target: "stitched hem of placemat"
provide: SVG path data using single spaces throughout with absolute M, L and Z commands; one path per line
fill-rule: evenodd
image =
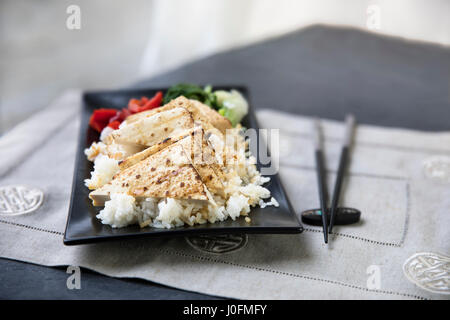
M 374 244 L 386 246 L 397 247 L 402 247 L 404 243 L 409 227 L 410 203 L 410 182 L 408 178 L 390 176 L 358 173 L 352 172 L 354 173 L 348 173 L 348 175 L 353 176 L 359 176 L 384 179 L 400 180 L 406 183 L 406 187 L 405 191 L 406 197 L 406 210 L 405 217 L 400 240 L 398 243 L 386 241 L 382 241 L 365 238 L 360 236 L 336 232 L 331 233 L 334 235 L 362 241 Z M 282 166 L 309 171 L 315 171 L 315 167 L 297 165 L 295 164 L 280 163 Z M 307 228 L 307 227 L 303 230 L 310 232 L 323 233 L 323 231 L 319 229 Z M 331 170 L 327 170 L 327 172 L 332 172 Z
M 378 245 L 396 247 L 401 247 L 401 245 L 396 243 L 385 242 L 369 239 L 347 234 L 337 233 L 334 232 L 329 235 L 332 235 L 339 236 L 343 237 L 366 242 Z M 302 230 L 309 232 L 319 233 L 323 233 L 324 232 L 318 229 L 305 228 Z
M 402 233 L 402 237 L 400 242 L 396 243 L 384 241 L 380 241 L 362 237 L 354 235 L 336 232 L 332 233 L 332 235 L 346 238 L 365 242 L 377 245 L 396 247 L 402 247 L 408 230 L 409 216 L 409 183 L 410 182 L 406 181 L 406 185 L 407 211 L 405 215 L 405 220 Z M 0 223 L 2 223 L 21 227 L 33 230 L 55 234 L 62 235 L 63 237 L 64 233 L 62 232 L 56 231 L 27 225 L 8 221 L 2 220 L 0 218 Z M 304 230 L 308 232 L 322 233 L 323 231 L 306 227 Z
M 336 232 L 332 235 L 341 237 L 365 242 L 377 245 L 387 246 L 394 247 L 402 247 L 404 243 L 408 229 L 409 220 L 410 202 L 410 191 L 409 180 L 397 177 L 388 177 L 375 175 L 371 175 L 374 177 L 388 179 L 393 179 L 404 180 L 406 183 L 406 202 L 407 200 L 405 218 L 402 233 L 401 240 L 397 243 L 385 241 L 380 241 L 362 237 L 354 235 Z M 3 220 L 0 220 L 0 223 L 8 224 L 39 231 L 60 235 L 64 235 L 64 233 L 56 231 L 27 225 Z M 314 170 L 314 167 L 299 166 L 293 165 L 283 164 L 284 166 L 302 169 L 307 170 Z M 322 233 L 322 231 L 318 229 L 308 228 L 303 229 L 308 232 Z M 350 175 L 359 176 L 364 174 L 350 173 Z
M 2 220 L 0 220 L 0 223 L 16 226 L 24 228 L 47 233 L 59 235 L 63 236 L 65 234 L 62 232 L 56 231 L 42 228 L 36 227 L 18 223 Z
M 333 280 L 325 279 L 317 277 L 276 270 L 272 269 L 246 265 L 233 262 L 225 261 L 214 258 L 189 254 L 173 250 L 161 249 L 156 249 L 159 251 L 168 254 L 172 254 L 184 257 L 188 257 L 194 259 L 201 260 L 205 260 L 211 262 L 224 264 L 242 268 L 250 269 L 258 271 L 274 273 L 276 274 L 309 280 L 315 281 L 342 286 L 353 289 L 376 293 L 401 296 L 412 298 L 420 300 L 428 300 L 430 299 L 421 296 L 407 293 L 393 291 L 383 290 L 371 290 L 367 288 L 355 285 Z
M 338 233 L 340 232 L 334 232 L 330 234 L 334 235 L 349 238 L 366 242 L 374 244 L 395 247 L 402 247 L 404 243 L 408 229 L 409 223 L 409 183 L 406 185 L 407 199 L 407 212 L 405 216 L 404 226 L 403 228 L 401 240 L 397 243 L 379 241 L 348 234 Z M 317 229 L 307 228 L 307 227 L 303 230 L 308 232 L 323 233 L 323 231 L 319 229 Z
M 212 262 L 225 264 L 243 268 L 251 269 L 259 271 L 267 272 L 298 278 L 332 284 L 337 285 L 368 292 L 373 292 L 383 294 L 395 295 L 407 297 L 416 299 L 421 300 L 428 300 L 427 298 L 416 295 L 405 293 L 392 291 L 380 290 L 370 290 L 366 288 L 359 286 L 342 282 L 310 276 L 298 274 L 266 268 L 245 265 L 202 256 L 198 256 L 184 253 L 173 250 L 161 249 L 156 249 L 159 251 L 164 253 L 173 254 L 180 256 L 187 257 L 194 259 L 201 260 L 206 260 Z M 62 236 L 65 235 L 61 232 L 40 228 L 12 222 L 0 220 L 0 222 L 5 224 L 12 225 L 37 231 L 49 233 Z

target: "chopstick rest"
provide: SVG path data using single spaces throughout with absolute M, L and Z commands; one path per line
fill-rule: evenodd
M 334 222 L 335 225 L 347 225 L 356 223 L 360 220 L 361 212 L 357 209 L 346 207 L 337 207 Z M 321 215 L 322 210 L 319 208 L 315 209 L 304 210 L 301 214 L 301 218 L 302 222 L 309 225 L 318 226 L 322 226 L 323 222 L 322 221 L 322 213 Z M 330 208 L 328 208 L 326 218 L 327 216 L 327 222 L 331 221 L 330 220 Z

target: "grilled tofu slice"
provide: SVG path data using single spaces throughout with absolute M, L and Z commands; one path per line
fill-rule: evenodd
M 208 189 L 214 194 L 223 194 L 224 187 L 223 183 L 224 179 L 224 175 L 222 170 L 222 166 L 217 161 L 214 150 L 205 138 L 205 133 L 202 127 L 195 127 L 195 128 L 185 131 L 179 137 L 168 138 L 161 142 L 146 149 L 127 158 L 119 163 L 120 170 L 124 170 L 134 165 L 150 156 L 175 143 L 180 143 L 195 169 L 199 174 Z
M 167 198 L 201 200 L 210 200 L 209 194 L 210 194 L 201 177 L 192 164 L 181 143 L 175 143 L 165 148 L 115 175 L 112 181 L 100 188 L 90 193 L 90 198 L 92 199 L 95 206 L 102 205 L 108 200 L 111 193 L 126 193 L 137 198 Z
M 119 165 L 121 170 L 110 183 L 92 192 L 90 196 L 96 206 L 102 205 L 108 200 L 111 193 L 126 193 L 138 198 L 155 197 L 169 197 L 179 199 L 208 200 L 214 203 L 211 194 L 224 195 L 224 182 L 225 176 L 222 170 L 222 166 L 217 163 L 214 150 L 207 141 L 202 128 L 198 127 L 188 131 L 176 141 L 169 140 L 163 143 L 152 146 L 126 159 Z
M 156 114 L 170 110 L 178 107 L 179 108 L 186 108 L 190 104 L 190 100 L 187 99 L 183 96 L 175 99 L 163 106 L 131 115 L 126 118 L 125 122 L 128 124 L 138 121 L 144 118 L 150 117 Z
M 192 164 L 201 177 L 203 182 L 211 193 L 216 194 L 223 195 L 225 176 L 223 172 L 223 167 L 218 162 L 214 150 L 206 139 L 204 130 L 200 127 L 196 127 L 191 133 L 190 135 L 180 141 Z
M 194 127 L 194 122 L 190 112 L 186 108 L 176 108 L 159 112 L 131 123 L 129 123 L 121 128 L 113 132 L 108 136 L 109 140 L 119 144 L 128 145 L 144 146 L 148 147 L 154 145 L 163 140 L 169 137 L 178 135 L 183 131 Z
M 200 123 L 206 131 L 209 131 L 211 126 L 219 130 L 222 134 L 226 134 L 226 130 L 232 128 L 230 120 L 220 114 L 215 110 L 199 101 L 195 100 L 187 100 L 191 102 L 186 108 L 191 112 L 194 120 L 195 121 Z
M 134 144 L 120 144 L 113 140 L 111 140 L 109 144 L 106 144 L 106 150 L 108 157 L 120 161 L 135 154 L 140 152 L 144 149 L 146 148 L 146 147 Z
M 158 143 L 139 152 L 131 155 L 127 157 L 122 161 L 119 162 L 119 166 L 120 170 L 124 170 L 134 165 L 150 156 L 175 143 L 182 139 L 191 134 L 194 129 L 189 129 L 182 132 L 177 136 L 169 137 Z
M 141 120 L 144 118 L 150 117 L 158 113 L 167 111 L 176 108 L 185 108 L 191 113 L 194 120 L 202 125 L 205 130 L 208 131 L 212 128 L 218 129 L 222 134 L 226 134 L 226 129 L 232 128 L 231 122 L 227 118 L 220 115 L 217 111 L 202 103 L 196 100 L 190 100 L 182 96 L 180 96 L 162 107 L 135 114 L 127 117 L 126 122 L 128 124 Z

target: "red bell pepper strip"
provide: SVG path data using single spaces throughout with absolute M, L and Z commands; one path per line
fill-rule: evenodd
M 153 98 L 149 100 L 143 105 L 142 110 L 143 111 L 148 110 L 159 107 L 161 105 L 163 98 L 163 94 L 160 90 L 159 92 L 157 92 Z
M 89 123 L 92 128 L 99 132 L 100 132 L 108 125 L 110 118 L 114 117 L 117 113 L 117 109 L 105 109 L 104 108 L 100 109 L 94 110 L 93 114 L 91 115 Z
M 109 127 L 113 129 L 116 130 L 118 129 L 120 124 L 121 124 L 121 122 L 117 120 L 113 121 L 108 124 L 108 128 Z
M 129 101 L 128 108 L 132 113 L 137 113 L 155 108 L 159 107 L 161 105 L 163 98 L 163 93 L 160 91 L 155 94 L 155 96 L 150 99 L 146 97 L 142 97 L 140 100 L 136 99 L 132 99 Z
M 117 113 L 114 117 L 110 118 L 109 123 L 114 122 L 112 121 L 117 121 L 121 122 L 125 120 L 131 113 L 127 108 L 123 108 L 121 111 L 117 111 Z
M 136 99 L 130 99 L 129 103 L 128 104 L 128 108 L 131 113 L 135 113 L 140 112 L 138 111 L 141 106 L 141 104 L 140 100 Z
M 128 104 L 128 108 L 124 108 L 120 111 L 115 109 L 105 109 L 105 108 L 94 110 L 93 114 L 91 115 L 89 123 L 92 128 L 100 133 L 106 126 L 108 126 L 116 130 L 123 121 L 131 114 L 153 109 L 158 107 L 161 105 L 163 98 L 163 94 L 160 90 L 150 99 L 144 96 L 139 99 L 130 99 Z

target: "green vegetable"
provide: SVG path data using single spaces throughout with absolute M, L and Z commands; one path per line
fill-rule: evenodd
M 236 126 L 236 124 L 240 123 L 243 118 L 248 112 L 248 104 L 244 97 L 236 90 L 232 90 L 229 92 L 220 90 L 222 91 L 216 91 L 214 92 L 217 98 L 218 105 L 221 105 L 221 110 L 220 108 L 218 112 L 230 120 L 233 126 Z
M 203 89 L 199 86 L 192 84 L 184 83 L 180 83 L 169 88 L 164 97 L 163 103 L 165 104 L 176 98 L 180 96 L 184 96 L 189 99 L 194 99 L 206 104 L 215 109 L 219 109 L 220 105 L 217 102 L 216 95 L 212 91 L 212 86 L 207 86 Z
M 211 86 L 209 85 L 204 88 L 193 84 L 185 83 L 180 83 L 169 88 L 164 97 L 163 105 L 180 96 L 184 96 L 189 99 L 197 100 L 217 110 L 223 116 L 229 119 L 234 127 L 235 125 L 241 122 L 242 118 L 248 113 L 248 104 L 244 97 L 236 90 L 231 90 L 230 92 L 221 90 L 213 92 Z

